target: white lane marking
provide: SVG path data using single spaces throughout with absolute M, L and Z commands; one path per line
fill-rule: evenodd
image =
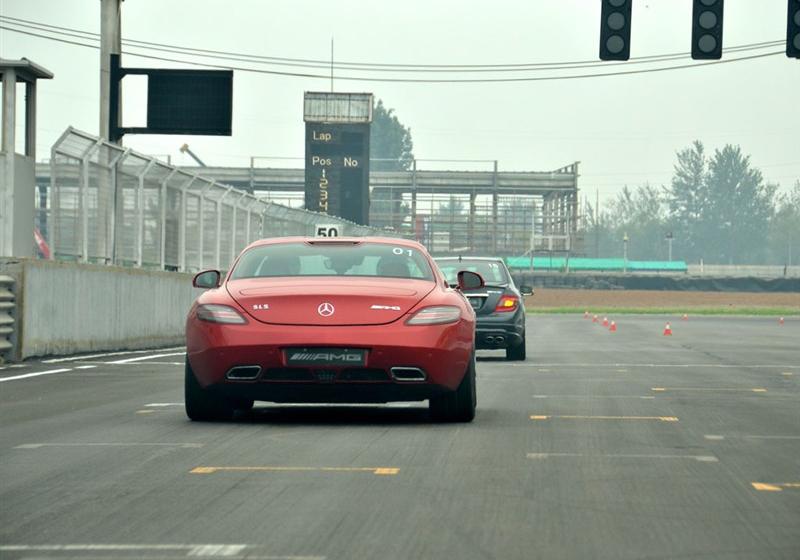
M 62 373 L 72 371 L 72 368 L 60 368 L 62 369 L 57 369 L 38 372 L 31 373 L 8 377 L 4 377 L 0 378 L 0 382 L 3 382 L 16 380 L 34 377 L 46 375 Z
M 180 406 L 184 406 L 185 402 L 176 402 L 172 403 L 150 403 L 143 405 L 146 407 L 165 407 Z
M 75 369 L 80 370 L 92 369 L 98 367 L 95 365 L 81 365 L 79 366 L 75 366 Z
M 800 440 L 800 436 L 786 435 L 747 435 L 741 436 L 745 439 L 764 439 L 787 440 Z
M 170 357 L 184 354 L 184 352 L 177 352 L 175 353 L 170 353 L 150 355 L 124 359 L 115 361 L 107 362 L 109 364 L 125 364 L 153 359 L 166 357 Z
M 200 448 L 205 445 L 201 443 L 169 443 L 155 442 L 151 443 L 143 442 L 133 442 L 129 443 L 117 442 L 91 442 L 87 443 L 28 443 L 15 446 L 14 449 L 38 449 L 44 447 L 170 447 L 193 448 Z
M 538 394 L 531 397 L 538 399 L 553 398 L 572 398 L 599 399 L 603 398 L 610 399 L 654 399 L 654 396 L 621 395 L 596 395 L 574 394 L 563 394 L 541 395 Z
M 704 436 L 705 439 L 719 441 L 727 439 L 725 438 L 740 439 L 753 439 L 776 440 L 800 440 L 800 435 L 732 435 L 734 436 L 714 435 L 709 434 Z
M 537 363 L 533 364 L 529 363 L 508 363 L 503 365 L 507 367 L 562 367 L 591 368 L 610 368 L 627 367 L 631 368 L 635 367 L 644 368 L 708 368 L 731 369 L 749 369 L 758 368 L 781 369 L 789 369 L 796 366 L 790 365 L 762 364 L 750 365 L 712 364 L 668 364 L 646 363 Z
M 136 354 L 142 354 L 155 351 L 167 351 L 178 350 L 184 348 L 179 346 L 180 347 L 175 347 L 127 351 L 121 351 L 101 353 L 88 355 L 73 356 L 60 358 L 55 358 L 41 361 L 43 363 L 57 363 L 71 361 L 77 361 L 114 356 Z
M 0 552 L 56 552 L 60 551 L 73 552 L 143 552 L 147 551 L 156 552 L 163 552 L 170 551 L 185 552 L 187 557 L 240 557 L 248 548 L 252 550 L 252 546 L 240 544 L 53 544 L 49 545 L 0 545 Z M 255 558 L 262 560 L 326 560 L 326 556 L 306 555 L 271 555 L 265 556 L 259 555 Z
M 187 556 L 220 556 L 224 557 L 237 555 L 243 551 L 246 547 L 245 545 L 212 545 L 199 545 L 190 550 Z
M 707 455 L 674 455 L 652 454 L 596 454 L 574 453 L 527 453 L 527 459 L 534 459 L 561 458 L 565 457 L 570 458 L 626 459 L 630 458 L 635 459 L 692 459 L 701 462 L 718 462 L 718 457 Z

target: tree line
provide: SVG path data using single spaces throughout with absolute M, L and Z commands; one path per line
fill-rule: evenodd
M 692 263 L 703 262 L 709 264 L 768 264 L 793 265 L 800 260 L 800 179 L 788 193 L 779 193 L 777 185 L 766 183 L 760 170 L 752 165 L 749 156 L 744 155 L 740 147 L 728 144 L 708 155 L 702 142 L 696 141 L 678 153 L 671 184 L 658 188 L 645 184 L 632 189 L 625 186 L 609 204 L 598 210 L 587 202 L 584 238 L 587 255 L 609 257 L 622 257 L 626 236 L 628 258 L 634 260 L 667 260 L 669 250 L 668 238 L 672 236 L 672 258 Z

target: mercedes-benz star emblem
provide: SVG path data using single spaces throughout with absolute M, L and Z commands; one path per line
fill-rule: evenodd
M 335 310 L 334 306 L 328 302 L 322 302 L 318 307 L 318 312 L 320 316 L 327 317 L 334 315 Z

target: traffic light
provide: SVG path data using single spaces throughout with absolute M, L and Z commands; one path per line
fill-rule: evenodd
M 786 53 L 788 57 L 800 58 L 800 0 L 788 0 L 787 40 Z
M 724 0 L 693 0 L 692 53 L 692 59 L 720 59 L 722 55 L 723 21 L 723 14 Z
M 600 43 L 600 60 L 628 60 L 630 56 L 630 48 L 632 0 L 602 0 Z

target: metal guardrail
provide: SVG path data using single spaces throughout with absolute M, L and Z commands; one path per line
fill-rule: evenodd
M 387 234 L 381 230 L 358 225 L 339 218 L 264 201 L 247 192 L 184 170 L 70 127 L 61 136 L 50 151 L 50 185 L 37 196 L 39 230 L 45 233 L 53 257 L 88 262 L 188 271 L 210 268 L 226 268 L 242 248 L 255 239 L 291 235 L 313 235 L 315 226 L 320 223 L 341 225 L 344 234 L 357 236 Z
M 0 363 L 7 359 L 10 359 L 14 349 L 15 319 L 16 302 L 13 289 L 15 282 L 13 277 L 5 275 L 0 275 Z

